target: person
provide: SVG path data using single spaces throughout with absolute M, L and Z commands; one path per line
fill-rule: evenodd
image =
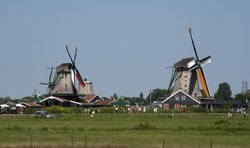
M 95 111 L 92 111 L 90 116 L 91 118 L 95 117 Z
M 116 105 L 115 109 L 115 112 L 118 113 L 118 107 Z

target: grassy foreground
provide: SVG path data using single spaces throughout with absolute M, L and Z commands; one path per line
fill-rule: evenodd
M 36 118 L 29 115 L 10 116 L 2 115 L 0 117 L 0 147 L 65 147 L 112 148 L 140 147 L 147 148 L 185 148 L 190 147 L 198 148 L 202 147 L 207 148 L 216 147 L 224 148 L 228 147 L 235 148 L 245 148 L 250 147 L 250 116 L 244 117 L 240 115 L 236 115 L 229 119 L 226 114 L 197 113 L 175 114 L 173 118 L 171 114 L 163 113 L 125 114 L 111 114 L 97 114 L 95 118 L 91 118 L 86 115 L 72 115 L 66 114 L 57 119 Z

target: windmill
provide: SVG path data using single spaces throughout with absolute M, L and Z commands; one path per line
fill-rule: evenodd
M 47 89 L 47 93 L 48 95 L 52 95 L 59 96 L 65 98 L 77 98 L 78 94 L 78 91 L 76 87 L 76 77 L 79 83 L 79 87 L 83 87 L 86 85 L 85 84 L 79 71 L 76 67 L 75 63 L 77 54 L 77 47 L 76 47 L 74 56 L 74 60 L 72 57 L 68 49 L 68 47 L 66 44 L 66 50 L 70 59 L 71 63 L 64 63 L 56 67 L 56 73 L 55 71 L 53 82 L 51 79 L 53 71 L 54 68 L 50 68 L 50 71 L 48 83 L 40 83 L 40 84 L 49 86 L 48 87 Z
M 170 82 L 168 89 L 169 90 L 171 89 L 173 82 L 174 84 L 172 94 L 181 89 L 188 93 L 190 95 L 195 98 L 201 98 L 202 96 L 199 85 L 198 78 L 199 77 L 205 96 L 203 97 L 209 98 L 210 94 L 204 72 L 202 67 L 207 64 L 211 63 L 211 56 L 209 56 L 200 60 L 193 40 L 191 28 L 189 28 L 189 33 L 194 51 L 195 55 L 195 57 L 186 58 L 181 60 L 174 64 L 172 71 Z

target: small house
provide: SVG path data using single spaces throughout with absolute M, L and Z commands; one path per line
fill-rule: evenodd
M 82 99 L 84 100 L 88 103 L 93 103 L 97 102 L 101 100 L 105 100 L 98 94 L 90 94 L 92 95 L 87 95 Z
M 130 105 L 130 102 L 126 101 L 123 97 L 121 97 L 118 99 L 113 101 L 108 105 L 112 107 L 115 106 L 120 107 L 124 107 Z
M 193 107 L 197 107 L 201 105 L 201 101 L 198 100 L 194 98 L 182 90 L 181 89 L 177 91 L 163 101 L 162 100 L 162 105 L 163 109 L 173 109 L 184 108 Z

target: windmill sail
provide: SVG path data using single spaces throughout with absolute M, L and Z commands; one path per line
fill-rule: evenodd
M 206 96 L 209 97 L 210 97 L 210 94 L 208 89 L 207 84 L 204 73 L 202 68 L 201 68 L 199 69 L 198 70 L 198 75 L 200 79 L 202 87 Z
M 84 87 L 85 85 L 85 84 L 82 78 L 78 69 L 76 68 L 75 63 L 75 61 L 74 63 L 75 59 L 77 51 L 76 50 L 74 60 L 72 58 L 69 52 L 67 45 L 66 44 L 66 49 L 70 59 L 73 66 L 73 68 L 76 73 L 76 78 L 78 79 L 80 86 Z M 75 49 L 77 50 L 77 48 Z
M 195 53 L 196 59 L 197 60 L 193 61 L 192 62 L 188 64 L 188 68 L 189 66 L 190 70 L 193 70 L 197 68 L 198 75 L 203 89 L 206 96 L 206 97 L 210 97 L 210 95 L 209 91 L 205 77 L 204 72 L 202 68 L 205 64 L 211 63 L 211 57 L 209 56 L 201 60 L 199 60 L 198 54 L 193 40 L 191 28 L 189 28 L 189 32 L 193 48 Z
M 77 69 L 76 71 L 76 76 L 78 80 L 80 85 L 83 87 L 85 87 L 85 84 L 81 76 L 79 71 Z

